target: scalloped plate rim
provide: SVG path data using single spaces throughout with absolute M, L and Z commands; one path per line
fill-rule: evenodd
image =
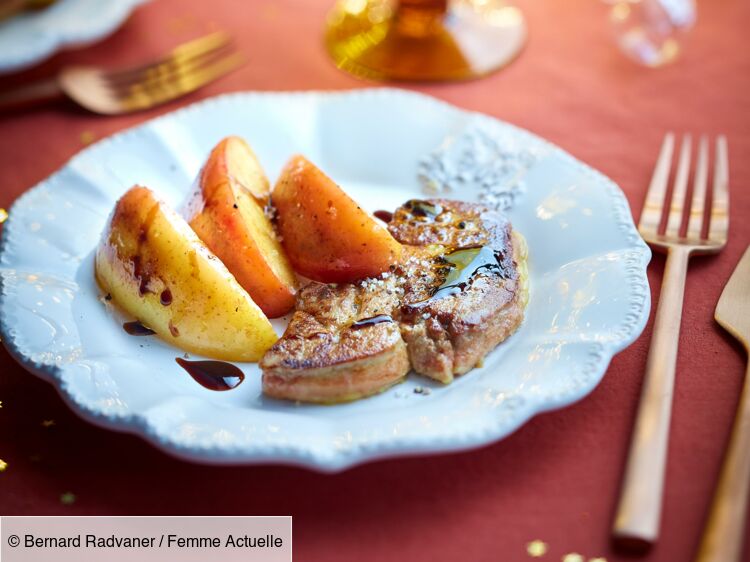
M 369 462 L 391 458 L 466 451 L 489 445 L 505 438 L 538 414 L 566 407 L 588 395 L 602 379 L 614 355 L 633 344 L 645 327 L 650 311 L 650 292 L 646 289 L 638 319 L 633 323 L 627 336 L 615 342 L 601 343 L 600 358 L 590 376 L 588 387 L 546 403 L 531 402 L 501 428 L 496 424 L 489 430 L 451 441 L 389 446 L 382 446 L 372 451 L 361 447 L 349 449 L 326 456 L 290 447 L 279 453 L 260 455 L 255 451 L 244 454 L 218 447 L 206 448 L 185 446 L 151 430 L 148 419 L 140 413 L 114 414 L 97 411 L 75 400 L 63 378 L 65 369 L 61 366 L 36 364 L 10 343 L 6 321 L 7 315 L 0 315 L 0 332 L 3 344 L 13 358 L 25 369 L 54 386 L 67 405 L 80 417 L 100 427 L 139 436 L 163 452 L 180 459 L 204 464 L 231 465 L 279 464 L 302 467 L 325 473 L 335 473 Z M 629 209 L 627 201 L 620 188 L 613 181 L 552 143 L 519 127 L 483 113 L 467 110 L 428 95 L 397 88 L 382 87 L 347 90 L 263 91 L 234 92 L 211 97 L 149 120 L 100 140 L 76 153 L 58 170 L 19 196 L 12 205 L 0 241 L 0 273 L 6 269 L 2 262 L 13 223 L 14 210 L 34 191 L 53 182 L 73 163 L 98 147 L 123 140 L 163 121 L 171 120 L 201 109 L 242 98 L 263 97 L 279 97 L 396 95 L 418 98 L 425 102 L 500 123 L 505 127 L 547 148 L 611 188 L 612 206 L 623 205 Z M 639 251 L 641 280 L 648 289 L 646 270 L 652 252 L 639 236 L 639 242 L 629 249 Z M 5 282 L 0 274 L 0 311 L 6 307 Z M 628 225 L 620 225 L 637 235 L 637 231 L 631 217 Z
M 59 52 L 78 46 L 90 45 L 106 38 L 120 28 L 132 13 L 135 8 L 150 0 L 119 0 L 120 4 L 109 7 L 107 13 L 111 14 L 109 18 L 98 22 L 77 35 L 60 32 L 37 36 L 33 40 L 32 45 L 26 45 L 26 53 L 10 55 L 4 57 L 0 55 L 0 75 L 24 70 L 44 61 Z M 4 25 L 15 25 L 11 19 Z M 28 17 L 34 17 L 33 13 Z

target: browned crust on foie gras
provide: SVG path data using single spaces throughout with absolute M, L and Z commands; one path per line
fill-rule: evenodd
M 477 277 L 471 286 L 456 296 L 438 300 L 420 310 L 420 315 L 400 318 L 402 338 L 406 341 L 412 367 L 416 372 L 444 383 L 450 383 L 455 376 L 464 374 L 480 364 L 487 354 L 516 331 L 522 322 L 528 295 L 525 274 L 526 253 L 523 239 L 515 234 L 508 242 L 513 248 L 515 272 L 523 271 L 523 275 L 511 275 L 506 278 L 495 276 Z
M 312 283 L 299 292 L 294 316 L 284 335 L 267 353 L 261 363 L 264 393 L 274 397 L 311 402 L 332 402 L 350 400 L 382 391 L 405 376 L 410 367 L 419 373 L 445 383 L 477 366 L 488 352 L 510 335 L 522 321 L 526 301 L 525 282 L 519 275 L 519 262 L 525 267 L 525 247 L 521 238 L 513 236 L 510 224 L 504 217 L 480 205 L 446 200 L 432 200 L 424 202 L 441 210 L 437 216 L 424 216 L 418 206 L 408 203 L 397 209 L 388 229 L 405 246 L 400 264 L 380 277 L 349 284 L 331 285 Z M 448 269 L 444 257 L 454 250 L 488 247 L 496 257 L 496 267 L 482 270 L 458 292 L 445 298 L 431 299 L 446 278 Z M 393 321 L 354 330 L 354 323 L 378 315 L 390 315 Z
M 377 394 L 402 381 L 409 370 L 409 361 L 405 343 L 399 338 L 393 345 L 374 355 L 328 366 L 306 369 L 274 369 L 264 370 L 263 379 L 263 391 L 269 397 L 306 402 L 333 403 L 349 401 Z
M 266 395 L 283 399 L 326 403 L 348 401 L 378 393 L 401 381 L 409 371 L 408 354 L 396 322 L 387 321 L 358 329 L 355 324 L 358 319 L 374 317 L 392 309 L 397 302 L 394 294 L 384 292 L 374 294 L 354 284 L 330 285 L 314 282 L 303 288 L 298 297 L 297 308 L 283 336 L 266 354 L 260 364 L 263 371 L 263 390 Z

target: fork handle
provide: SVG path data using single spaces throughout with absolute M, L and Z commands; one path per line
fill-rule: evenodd
M 641 397 L 627 463 L 623 485 L 614 524 L 613 535 L 616 545 L 629 550 L 645 551 L 656 541 L 659 532 L 675 371 L 685 283 L 690 252 L 688 248 L 677 246 L 669 249 L 655 319 Z
M 56 78 L 48 79 L 37 81 L 8 90 L 0 92 L 0 112 L 6 113 L 11 111 L 57 99 L 63 98 L 64 94 Z
M 750 486 L 750 363 L 748 363 L 744 384 L 728 448 L 713 501 L 708 521 L 701 543 L 696 562 L 737 562 L 741 559 Z

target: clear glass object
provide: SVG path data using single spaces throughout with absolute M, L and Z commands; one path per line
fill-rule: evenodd
M 696 17 L 695 0 L 619 0 L 611 3 L 610 20 L 616 41 L 620 49 L 630 58 L 640 64 L 651 67 L 656 67 L 672 62 L 679 56 L 684 35 L 694 24 Z
M 526 40 L 526 22 L 520 10 L 499 0 L 340 0 L 329 15 L 325 35 L 326 46 L 337 66 L 355 75 L 369 79 L 434 81 L 439 80 L 459 80 L 480 77 L 498 69 L 510 62 L 520 51 Z

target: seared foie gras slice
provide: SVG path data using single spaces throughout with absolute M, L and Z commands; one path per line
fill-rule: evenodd
M 526 251 L 523 239 L 513 234 L 506 218 L 479 205 L 445 200 L 409 201 L 394 213 L 389 228 L 394 237 L 405 245 L 400 263 L 379 277 L 350 284 L 329 285 L 313 283 L 299 292 L 294 316 L 284 335 L 267 353 L 262 361 L 264 393 L 274 397 L 313 402 L 333 402 L 355 399 L 382 391 L 403 378 L 411 366 L 416 372 L 446 383 L 480 363 L 485 355 L 514 331 L 522 320 L 527 297 L 525 269 Z
M 368 291 L 366 286 L 350 284 L 330 285 L 314 282 L 306 286 L 298 293 L 296 310 L 282 338 L 266 353 L 260 365 L 263 370 L 263 392 L 272 397 L 309 402 L 330 403 L 348 401 L 378 393 L 401 381 L 409 370 L 408 354 L 397 323 L 388 315 L 399 303 L 395 289 L 385 289 L 395 283 L 386 279 L 377 291 Z
M 489 352 L 513 333 L 522 321 L 528 295 L 526 268 L 526 244 L 521 236 L 512 232 L 511 225 L 505 217 L 480 205 L 446 200 L 410 201 L 394 213 L 389 229 L 396 239 L 405 244 L 440 244 L 448 250 L 434 261 L 438 270 L 438 283 L 410 282 L 407 276 L 403 303 L 393 315 L 401 324 L 401 333 L 407 345 L 412 367 L 416 372 L 445 383 L 477 366 Z

